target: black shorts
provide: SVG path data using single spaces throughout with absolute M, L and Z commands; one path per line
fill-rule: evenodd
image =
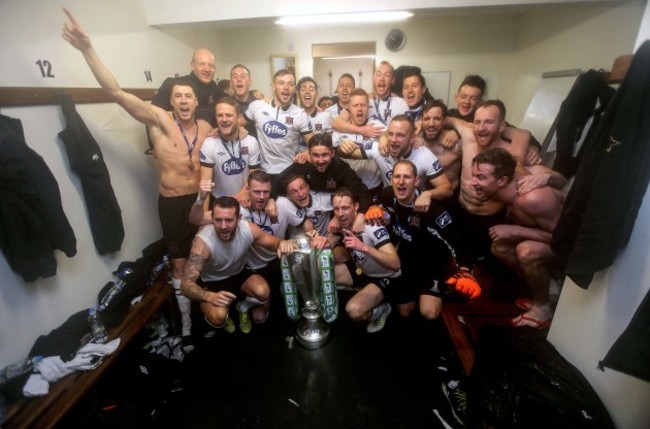
M 264 266 L 260 268 L 254 269 L 247 267 L 253 274 L 257 274 L 263 277 L 271 287 L 280 286 L 282 278 L 280 259 L 279 258 L 275 258 Z
M 183 195 L 185 196 L 169 197 L 159 196 L 158 205 L 159 216 L 162 228 L 163 236 L 169 252 L 172 259 L 188 258 L 191 248 L 193 239 L 198 230 L 198 227 L 190 223 L 189 218 L 190 211 L 197 198 L 197 194 Z
M 197 284 L 207 290 L 213 292 L 228 291 L 240 297 L 241 295 L 241 287 L 246 280 L 256 273 L 253 272 L 245 267 L 237 274 L 222 280 L 210 281 L 203 281 L 202 279 L 198 279 Z
M 445 205 L 452 216 L 453 220 L 461 234 L 461 238 L 467 245 L 473 259 L 473 263 L 479 262 L 491 256 L 491 247 L 492 241 L 489 234 L 489 230 L 492 226 L 507 223 L 506 210 L 504 209 L 493 215 L 477 215 L 467 212 L 461 205 L 458 198 L 458 190 L 450 200 L 445 201 Z
M 415 300 L 416 295 L 412 295 L 410 291 L 406 290 L 401 276 L 395 277 L 385 277 L 381 278 L 368 276 L 363 273 L 358 274 L 356 264 L 351 260 L 347 260 L 345 264 L 352 278 L 353 287 L 358 288 L 362 288 L 372 283 L 380 289 L 386 301 L 393 302 L 397 304 L 401 304 Z
M 409 296 L 427 295 L 441 297 L 445 294 L 447 289 L 444 284 L 450 273 L 449 267 L 451 259 L 447 249 L 442 242 L 434 242 L 430 248 L 424 249 L 416 255 L 408 255 L 403 254 L 398 250 L 398 254 L 402 263 L 401 267 L 403 280 L 412 289 Z

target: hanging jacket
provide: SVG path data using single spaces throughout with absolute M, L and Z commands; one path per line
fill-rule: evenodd
M 639 48 L 624 79 L 606 110 L 588 146 L 564 205 L 562 214 L 554 231 L 551 246 L 556 253 L 567 260 L 565 272 L 575 283 L 584 288 L 590 284 L 593 274 L 608 267 L 613 263 L 618 251 L 627 244 L 650 179 L 650 41 L 646 41 Z
M 69 258 L 76 254 L 76 237 L 63 210 L 58 183 L 40 155 L 27 146 L 20 120 L 0 115 L 0 246 L 12 270 L 21 275 L 27 283 L 42 277 L 48 277 L 56 275 L 56 261 L 53 254 L 54 249 L 62 250 Z
M 561 105 L 557 118 L 556 135 L 556 156 L 552 169 L 559 172 L 568 179 L 574 175 L 586 149 L 585 143 L 581 146 L 578 154 L 574 156 L 575 145 L 579 141 L 590 118 L 594 117 L 584 142 L 594 141 L 591 137 L 601 118 L 602 114 L 614 95 L 615 90 L 604 82 L 604 72 L 591 69 L 580 76 Z
M 58 134 L 64 144 L 72 171 L 80 177 L 95 247 L 100 255 L 120 250 L 125 235 L 120 208 L 112 188 L 108 171 L 99 146 L 76 110 L 71 97 L 64 93 L 59 96 L 63 112 L 67 125 L 65 129 Z

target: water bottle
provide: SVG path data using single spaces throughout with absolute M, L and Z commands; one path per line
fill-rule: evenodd
M 1 369 L 0 370 L 0 385 L 5 383 L 9 380 L 32 371 L 35 365 L 43 359 L 43 356 L 37 355 L 38 356 L 30 357 L 26 358 L 11 364 Z
M 88 322 L 91 329 L 92 335 L 92 342 L 101 344 L 106 343 L 108 339 L 108 335 L 99 315 L 96 311 L 94 307 L 89 308 Z
M 133 271 L 130 267 L 126 267 L 118 272 L 112 286 L 105 294 L 101 300 L 98 309 L 101 312 L 105 310 L 109 305 L 111 300 L 123 289 L 126 284 L 126 277 Z
M 165 255 L 161 261 L 152 268 L 152 270 L 150 274 L 149 284 L 152 284 L 158 277 L 162 272 L 163 270 L 167 269 L 170 265 L 170 263 L 168 255 Z

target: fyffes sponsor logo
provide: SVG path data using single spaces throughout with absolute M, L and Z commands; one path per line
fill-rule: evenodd
M 222 164 L 222 171 L 227 175 L 236 175 L 241 173 L 245 170 L 246 165 L 244 161 L 240 159 L 232 159 L 227 161 Z
M 264 124 L 263 129 L 264 134 L 271 138 L 282 138 L 288 136 L 288 131 L 287 127 L 283 124 L 277 121 L 269 121 Z

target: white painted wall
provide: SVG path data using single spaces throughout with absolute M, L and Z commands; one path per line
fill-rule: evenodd
M 423 20 L 417 18 L 402 26 L 408 36 L 405 48 L 396 54 L 383 49 L 383 38 L 392 25 L 351 28 L 335 27 L 308 31 L 279 29 L 269 26 L 243 30 L 215 30 L 208 25 L 148 27 L 142 2 L 127 0 L 66 1 L 93 37 L 98 51 L 124 87 L 158 87 L 166 76 L 186 73 L 193 48 L 206 45 L 217 54 L 218 76 L 226 78 L 231 66 L 241 61 L 253 70 L 254 86 L 270 94 L 270 54 L 288 52 L 292 43 L 299 58 L 300 74 L 312 74 L 311 44 L 358 41 L 377 41 L 378 60 L 421 66 L 424 71 L 452 71 L 452 92 L 466 73 L 485 73 L 498 79 L 498 88 L 490 96 L 503 98 L 509 106 L 509 116 L 515 123 L 521 118 L 544 71 L 569 68 L 610 67 L 615 57 L 631 51 L 645 10 L 641 37 L 649 38 L 650 17 L 643 0 L 607 5 L 572 5 L 532 11 L 524 15 L 465 15 Z M 103 257 L 96 254 L 90 233 L 78 181 L 69 171 L 67 159 L 55 135 L 64 127 L 59 107 L 2 108 L 1 113 L 22 119 L 29 145 L 43 156 L 58 180 L 62 192 L 64 208 L 78 236 L 78 255 L 69 259 L 57 252 L 58 276 L 26 284 L 8 268 L 4 257 L 0 255 L 0 364 L 6 364 L 25 355 L 38 335 L 48 333 L 74 312 L 90 305 L 100 287 L 110 278 L 110 272 L 120 261 L 139 257 L 142 247 L 161 236 L 156 207 L 157 169 L 154 161 L 140 153 L 147 147 L 143 129 L 113 104 L 79 105 L 78 110 L 101 145 L 123 215 L 127 234 L 121 253 Z M 549 337 L 564 355 L 590 379 L 620 428 L 640 428 L 650 420 L 649 385 L 611 370 L 601 373 L 593 369 L 625 326 L 650 284 L 647 219 L 650 209 L 644 204 L 631 242 L 612 269 L 600 274 L 587 292 L 567 284 Z M 64 18 L 57 5 L 47 0 L 18 1 L 0 0 L 0 48 L 4 54 L 0 67 L 0 86 L 97 86 L 80 55 L 60 39 L 60 28 Z M 43 79 L 35 63 L 40 58 L 53 62 L 55 78 Z M 154 82 L 144 82 L 144 70 L 151 70 Z M 31 31 L 23 31 L 28 22 Z
M 67 157 L 57 135 L 65 126 L 59 106 L 0 108 L 1 114 L 22 119 L 28 145 L 42 156 L 56 177 L 62 194 L 63 206 L 77 237 L 77 255 L 70 259 L 57 250 L 58 271 L 55 277 L 26 283 L 8 267 L 4 254 L 0 256 L 0 364 L 7 364 L 27 354 L 38 335 L 45 334 L 65 321 L 70 314 L 92 305 L 98 291 L 111 277 L 111 273 L 122 260 L 133 260 L 141 256 L 141 249 L 161 236 L 157 212 L 157 166 L 152 158 L 143 154 L 147 146 L 143 126 L 133 120 L 116 104 L 77 105 L 79 112 L 101 147 L 122 212 L 126 235 L 121 252 L 106 256 L 98 256 L 92 240 L 79 180 L 69 170 Z M 188 73 L 193 45 L 200 43 L 200 35 L 181 30 L 163 32 L 146 25 L 142 3 L 128 0 L 67 0 L 66 4 L 89 31 L 99 53 L 124 87 L 158 87 L 167 75 Z M 79 53 L 60 37 L 64 15 L 58 2 L 46 0 L 31 0 L 27 2 L 0 0 L 0 48 L 3 53 L 0 63 L 0 86 L 99 87 Z M 53 65 L 54 78 L 43 78 L 35 61 L 48 59 Z M 152 71 L 153 82 L 146 82 L 144 70 Z

